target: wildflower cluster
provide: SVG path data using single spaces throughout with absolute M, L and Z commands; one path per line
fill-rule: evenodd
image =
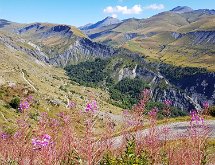
M 97 103 L 94 99 L 93 101 L 87 104 L 85 110 L 87 112 L 93 112 L 93 113 L 97 111 L 98 109 Z
M 21 101 L 19 107 L 19 111 L 22 112 L 23 112 L 29 109 L 30 107 L 30 105 L 28 101 L 24 100 L 25 101 Z
M 194 110 L 190 112 L 191 120 L 191 124 L 193 124 L 193 122 L 196 122 L 196 124 L 204 124 L 204 120 L 203 117 L 200 116 L 196 110 Z
M 33 100 L 33 96 L 28 96 L 27 98 L 20 102 L 19 107 L 20 108 L 18 108 L 20 112 L 24 112 L 30 108 L 30 105 Z
M 47 135 L 49 134 L 43 134 L 41 139 L 39 138 L 33 138 L 32 141 L 33 148 L 34 150 L 43 148 L 44 147 L 48 146 L 51 142 L 51 136 Z
M 182 164 L 191 164 L 200 165 L 205 159 L 205 147 L 207 144 L 207 138 L 209 131 L 205 126 L 197 128 L 192 126 L 194 122 L 202 124 L 204 120 L 202 116 L 195 110 L 190 113 L 191 117 L 190 127 L 187 127 L 188 130 L 181 134 L 175 133 L 171 126 L 165 125 L 161 127 L 157 125 L 158 108 L 154 107 L 145 116 L 145 106 L 150 97 L 150 90 L 145 90 L 139 104 L 132 109 L 123 111 L 124 120 L 119 124 L 114 122 L 111 115 L 103 118 L 103 120 L 98 120 L 100 116 L 96 113 L 99 109 L 95 99 L 87 103 L 83 113 L 78 113 L 78 111 L 62 111 L 53 118 L 47 113 L 40 114 L 38 123 L 32 128 L 31 121 L 26 119 L 28 115 L 25 113 L 19 116 L 23 116 L 22 120 L 18 120 L 17 125 L 18 129 L 14 134 L 0 133 L 0 164 L 11 164 L 12 161 L 16 164 L 84 164 L 90 165 L 99 164 Z M 30 108 L 31 97 L 25 99 L 20 105 L 22 112 Z M 172 103 L 169 99 L 164 102 L 167 110 Z M 143 130 L 146 118 L 148 127 Z M 105 129 L 101 130 L 101 121 Z M 75 105 L 72 101 L 71 108 Z M 82 130 L 76 128 L 84 128 Z

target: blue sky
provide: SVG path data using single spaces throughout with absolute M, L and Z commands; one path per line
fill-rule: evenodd
M 215 9 L 215 0 L 0 0 L 0 18 L 5 19 L 16 22 L 24 23 L 41 22 L 48 22 L 53 23 L 66 24 L 78 26 L 84 25 L 91 22 L 92 23 L 96 22 L 102 19 L 107 16 L 111 16 L 116 17 L 120 19 L 124 19 L 133 17 L 140 18 L 146 18 L 160 12 L 169 10 L 177 6 L 188 6 L 194 9 L 200 9 L 206 8 L 211 9 Z

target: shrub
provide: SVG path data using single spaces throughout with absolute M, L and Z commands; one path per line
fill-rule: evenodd
M 19 108 L 20 100 L 21 99 L 17 96 L 15 97 L 11 100 L 9 104 L 12 108 L 17 109 Z
M 209 115 L 213 116 L 214 118 L 215 116 L 215 106 L 211 106 L 209 109 Z

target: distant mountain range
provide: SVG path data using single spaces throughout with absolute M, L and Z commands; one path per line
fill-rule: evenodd
M 179 6 L 169 11 L 163 12 L 146 19 L 137 19 L 133 18 L 124 20 L 116 24 L 116 23 L 104 26 L 94 26 L 106 20 L 106 19 L 90 26 L 94 28 L 86 28 L 82 30 L 89 38 L 96 42 L 98 42 L 115 47 L 122 47 L 141 54 L 150 59 L 156 60 L 160 60 L 164 62 L 180 66 L 182 65 L 186 66 L 203 67 L 207 68 L 211 70 L 215 70 L 215 67 L 211 61 L 215 61 L 214 53 L 215 33 L 215 26 L 214 22 L 215 18 L 215 10 L 202 9 L 194 10 L 189 7 L 183 6 Z
M 12 67 L 16 66 L 19 68 L 30 69 L 32 75 L 34 72 L 32 65 L 40 68 L 34 73 L 43 75 L 41 67 L 48 68 L 49 64 L 63 68 L 71 64 L 77 64 L 84 61 L 91 61 L 96 58 L 113 59 L 106 69 L 112 71 L 113 80 L 120 81 L 124 78 L 133 78 L 138 77 L 147 81 L 151 86 L 154 101 L 162 101 L 166 99 L 174 99 L 175 106 L 181 109 L 199 107 L 203 101 L 207 100 L 211 103 L 215 102 L 214 96 L 215 90 L 215 74 L 208 71 L 215 71 L 215 51 L 214 47 L 215 41 L 215 10 L 202 9 L 194 10 L 188 7 L 182 7 L 178 6 L 170 11 L 163 12 L 146 19 L 140 19 L 132 18 L 121 21 L 112 17 L 108 17 L 94 24 L 89 24 L 79 28 L 73 26 L 47 23 L 42 23 L 22 24 L 0 19 L 0 38 L 1 62 L 0 69 L 7 68 L 11 70 L 18 70 Z M 10 77 L 14 77 L 18 80 L 20 76 L 14 75 L 9 76 L 2 74 L 6 81 L 10 81 Z M 7 62 L 8 68 L 3 64 Z

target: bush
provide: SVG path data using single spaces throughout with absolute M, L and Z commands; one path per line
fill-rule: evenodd
M 17 109 L 19 108 L 20 100 L 21 99 L 17 96 L 15 97 L 11 100 L 9 104 L 12 108 Z
M 209 114 L 214 117 L 215 117 L 215 106 L 213 106 L 209 108 Z

